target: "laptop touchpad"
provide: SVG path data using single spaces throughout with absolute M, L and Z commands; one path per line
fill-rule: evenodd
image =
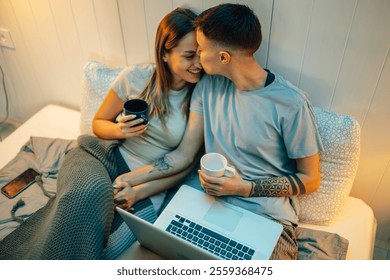
M 220 201 L 215 201 L 204 216 L 204 220 L 205 220 L 218 226 L 230 231 L 234 231 L 241 218 L 243 215 L 242 213 L 230 207 L 229 206 L 228 204 L 219 202 Z

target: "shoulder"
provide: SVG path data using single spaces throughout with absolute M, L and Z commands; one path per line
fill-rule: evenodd
M 123 99 L 127 99 L 131 96 L 135 95 L 143 89 L 147 83 L 150 77 L 155 70 L 155 64 L 137 64 L 135 65 L 131 65 L 124 68 L 119 74 L 112 85 L 112 89 Z
M 203 88 L 201 89 L 208 88 L 218 88 L 232 83 L 229 79 L 223 76 L 219 75 L 214 75 L 204 74 L 198 83 L 197 82 L 196 88 Z
M 140 91 L 145 85 L 156 68 L 154 64 L 135 64 L 126 67 L 119 73 L 115 81 L 113 86 L 125 87 L 125 88 L 129 87 L 134 88 Z
M 155 65 L 153 64 L 133 64 L 135 65 L 130 65 L 124 68 L 119 75 L 123 78 L 126 78 L 131 80 L 142 79 L 147 79 L 151 76 L 155 69 Z
M 275 77 L 275 79 L 271 88 L 274 94 L 277 95 L 283 99 L 287 106 L 291 107 L 295 106 L 300 107 L 308 103 L 310 103 L 310 99 L 308 94 L 303 90 L 299 88 L 283 77 L 279 74 L 278 73 L 274 73 Z

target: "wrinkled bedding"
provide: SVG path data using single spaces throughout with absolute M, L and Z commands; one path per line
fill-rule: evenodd
M 57 190 L 56 186 L 59 170 L 66 153 L 78 145 L 76 140 L 67 140 L 55 138 L 31 137 L 29 141 L 23 146 L 15 158 L 0 170 L 0 186 L 4 185 L 23 171 L 30 167 L 42 173 L 43 189 L 36 183 L 23 192 L 14 199 L 9 199 L 2 194 L 0 198 L 0 240 L 16 229 L 20 224 L 12 218 L 11 211 L 15 204 L 21 199 L 25 202 L 24 206 L 19 208 L 16 212 L 16 216 L 26 219 L 39 209 L 45 206 L 48 202 L 49 198 L 45 192 L 51 195 L 55 195 Z M 298 228 L 299 259 L 345 259 L 346 254 L 348 247 L 348 240 L 336 234 L 315 230 L 302 228 Z M 121 227 L 121 231 L 117 230 L 117 234 L 120 238 L 116 237 L 112 234 L 109 241 L 109 246 L 114 246 L 128 231 L 122 223 Z
M 0 170 L 0 188 L 17 176 L 23 171 L 31 167 L 41 174 L 44 189 L 50 194 L 54 195 L 56 192 L 56 182 L 59 169 L 64 157 L 65 153 L 77 145 L 76 140 L 67 140 L 55 138 L 31 137 L 29 141 L 23 146 L 16 157 Z M 10 199 L 1 194 L 0 197 L 0 240 L 17 228 L 20 224 L 13 219 L 11 215 L 11 211 L 14 206 L 21 199 L 25 202 L 24 206 L 19 208 L 16 212 L 16 216 L 26 219 L 33 213 L 48 203 L 49 197 L 45 195 L 39 184 L 35 183 L 14 198 Z
M 110 141 L 87 135 L 82 135 L 77 140 L 78 145 L 67 152 L 58 170 L 57 189 L 56 195 L 50 197 L 47 204 L 34 213 L 17 228 L 3 239 L 0 243 L 0 259 L 64 259 L 68 260 L 79 259 L 114 259 L 126 248 L 135 242 L 135 237 L 120 217 L 114 210 L 114 204 L 112 182 L 119 175 L 129 170 L 118 149 L 119 141 Z M 149 198 L 137 202 L 134 206 L 134 213 L 146 221 L 153 223 L 158 216 Z

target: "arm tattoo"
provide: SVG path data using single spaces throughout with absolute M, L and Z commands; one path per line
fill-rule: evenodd
M 156 172 L 165 173 L 169 171 L 169 170 L 173 168 L 171 161 L 168 156 L 164 156 L 164 157 L 157 159 L 153 164 L 154 169 L 149 172 L 150 174 Z
M 304 186 L 302 182 L 299 177 L 294 174 L 290 175 L 278 177 L 273 177 L 255 180 L 251 182 L 252 186 L 251 194 L 248 196 L 253 197 L 280 197 L 293 195 L 304 194 L 306 191 Z

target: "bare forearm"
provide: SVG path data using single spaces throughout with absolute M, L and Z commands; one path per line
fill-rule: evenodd
M 172 176 L 167 177 L 156 180 L 151 181 L 134 187 L 137 191 L 138 194 L 137 197 L 140 200 L 144 199 L 171 188 L 179 184 L 194 170 L 197 165 L 195 161 L 190 167 Z
M 155 180 L 159 180 L 179 174 L 183 172 L 188 172 L 189 167 L 196 162 L 196 157 L 193 159 L 185 159 L 180 156 L 175 157 L 175 153 L 172 155 L 170 154 L 158 159 L 151 164 L 146 165 L 130 172 L 121 176 L 120 180 L 125 181 L 131 186 L 135 186 L 143 184 Z
M 124 136 L 121 130 L 118 125 L 114 122 L 107 120 L 98 119 L 94 119 L 93 122 L 93 131 L 96 136 L 102 139 L 110 140 L 123 139 L 124 139 Z

